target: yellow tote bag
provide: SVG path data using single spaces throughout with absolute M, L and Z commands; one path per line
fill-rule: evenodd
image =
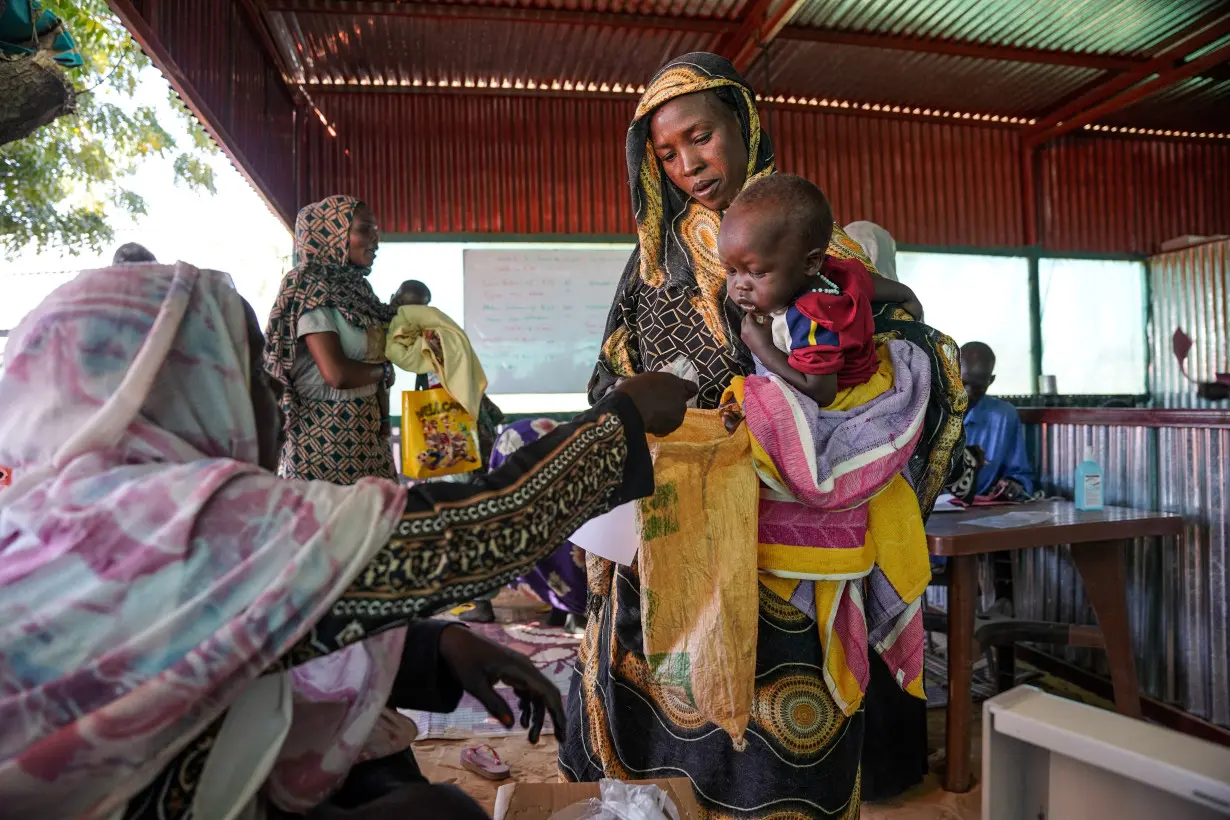
M 757 552 L 759 488 L 746 424 L 728 435 L 718 411 L 688 410 L 683 427 L 668 437 L 651 440 L 656 488 L 655 496 L 639 501 L 638 522 L 640 541 L 638 559 L 641 584 L 644 652 L 655 679 L 728 733 L 738 751 L 744 749 L 744 736 L 753 703 L 759 602 Z
M 403 474 L 414 479 L 425 479 L 474 471 L 482 467 L 477 428 L 474 418 L 442 387 L 420 391 L 405 391 L 402 396 L 401 437 Z

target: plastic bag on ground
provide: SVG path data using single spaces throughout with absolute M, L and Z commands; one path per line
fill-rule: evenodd
M 576 804 L 554 814 L 549 820 L 680 820 L 678 810 L 666 792 L 655 784 L 634 784 L 616 780 L 602 780 L 600 784 L 600 798 L 592 798 L 582 803 Z

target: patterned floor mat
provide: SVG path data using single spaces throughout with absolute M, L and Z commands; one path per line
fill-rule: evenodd
M 470 624 L 470 628 L 490 639 L 528 656 L 538 669 L 557 686 L 566 700 L 580 638 L 561 629 L 536 623 Z M 495 737 L 525 734 L 518 725 L 508 730 L 490 716 L 480 702 L 466 694 L 456 710 L 448 715 L 405 710 L 404 714 L 413 719 L 419 728 L 419 740 L 442 739 L 462 739 L 474 737 Z M 500 691 L 516 714 L 516 702 L 511 689 L 499 686 Z M 546 734 L 554 733 L 548 716 Z

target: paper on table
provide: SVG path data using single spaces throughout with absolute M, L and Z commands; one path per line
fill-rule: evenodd
M 625 566 L 631 565 L 636 555 L 639 543 L 636 527 L 636 501 L 616 507 L 607 513 L 590 520 L 571 536 L 570 542 L 580 548 L 606 559 Z
M 944 493 L 937 497 L 933 507 L 933 513 L 960 512 L 965 508 L 954 503 L 956 500 L 955 496 L 949 493 Z
M 1003 529 L 1026 527 L 1035 524 L 1051 520 L 1053 516 L 1052 512 L 1036 511 L 1016 511 L 999 515 L 973 519 L 961 523 L 967 525 Z

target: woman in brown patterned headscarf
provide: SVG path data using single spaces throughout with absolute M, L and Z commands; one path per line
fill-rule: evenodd
M 864 708 L 847 719 L 835 705 L 822 678 L 823 660 L 816 626 L 809 616 L 762 586 L 754 703 L 745 750 L 735 752 L 727 734 L 701 719 L 688 692 L 657 680 L 644 654 L 641 629 L 642 596 L 636 570 L 589 556 L 590 619 L 568 705 L 571 729 L 560 755 L 561 770 L 570 780 L 688 776 L 712 818 L 858 817 L 861 784 L 876 761 L 861 762 L 865 722 L 873 711 L 900 724 L 908 754 L 901 780 L 916 781 L 926 767 L 925 704 L 913 699 L 907 716 L 897 717 L 898 703 L 885 704 L 885 698 L 912 700 L 901 692 L 875 653 Z M 696 366 L 700 380 L 699 407 L 714 408 L 733 377 L 750 373 L 753 361 L 739 339 L 740 315 L 726 299 L 726 277 L 715 250 L 721 215 L 748 182 L 775 171 L 772 143 L 762 128 L 753 92 L 727 59 L 700 52 L 677 58 L 660 71 L 641 98 L 627 137 L 628 170 L 639 243 L 620 281 L 590 389 L 590 401 L 600 400 L 621 378 L 666 367 L 682 356 Z M 876 305 L 877 342 L 901 337 L 932 353 L 933 389 L 924 434 L 910 465 L 910 478 L 927 513 L 947 476 L 960 439 L 964 397 L 953 342 L 890 306 Z M 861 247 L 836 226 L 828 253 L 839 259 L 857 258 L 875 272 Z
M 384 354 L 386 328 L 395 310 L 379 300 L 367 279 L 379 244 L 378 230 L 370 208 L 354 198 L 336 195 L 301 209 L 295 225 L 295 268 L 286 275 L 268 321 L 265 368 L 282 389 L 286 423 L 279 473 L 284 477 L 352 484 L 366 476 L 396 479 L 388 431 L 387 388 L 392 384 L 392 370 Z

